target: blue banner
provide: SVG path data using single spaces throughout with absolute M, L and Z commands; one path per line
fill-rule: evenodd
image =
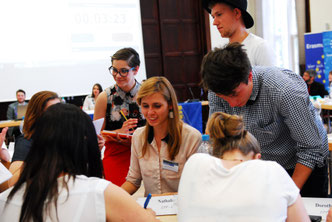
M 332 69 L 332 31 L 327 31 L 329 32 L 323 32 L 323 37 L 324 62 L 324 66 L 325 72 L 324 72 L 326 80 L 326 84 L 325 85 L 327 89 L 328 85 L 328 79 L 329 73 Z
M 180 114 L 180 118 L 186 123 L 190 125 L 198 130 L 202 133 L 203 129 L 202 112 L 202 106 L 201 102 L 190 102 L 188 103 L 179 103 L 178 105 Z
M 325 85 L 329 81 L 325 78 L 324 67 L 324 56 L 323 41 L 323 37 L 322 33 L 309 33 L 304 35 L 305 47 L 306 68 L 307 69 L 312 69 L 316 70 L 317 74 L 315 81 L 322 83 Z

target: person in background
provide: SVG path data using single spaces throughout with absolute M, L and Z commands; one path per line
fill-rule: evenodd
M 9 120 L 13 120 L 17 119 L 17 107 L 21 105 L 26 105 L 27 103 L 26 101 L 25 103 L 26 94 L 24 90 L 20 89 L 16 91 L 16 95 L 17 101 L 13 103 L 12 103 L 8 106 L 7 115 L 7 119 Z
M 332 85 L 332 69 L 329 73 L 328 79 L 329 83 L 329 88 L 328 92 L 329 90 L 329 96 L 331 100 L 332 98 L 332 87 L 331 89 Z
M 25 159 L 30 149 L 32 142 L 31 138 L 36 126 L 36 122 L 47 108 L 52 105 L 60 102 L 60 99 L 56 93 L 51 91 L 40 91 L 32 96 L 27 108 L 23 126 L 23 134 L 17 137 L 15 144 L 13 157 L 11 163 L 9 170 L 14 176 L 8 181 L 8 187 L 13 186 L 17 181 L 19 177 L 23 167 Z
M 142 126 L 145 124 L 145 120 L 136 101 L 136 95 L 141 85 L 136 81 L 135 77 L 138 72 L 140 64 L 140 59 L 138 53 L 132 48 L 124 48 L 117 51 L 111 58 L 112 66 L 108 68 L 110 73 L 115 80 L 116 84 L 108 88 L 99 95 L 96 102 L 94 113 L 94 120 L 105 118 L 102 130 L 106 130 L 113 131 L 117 133 L 133 133 L 135 128 L 138 126 Z M 108 136 L 106 138 L 105 149 L 103 161 L 105 179 L 119 186 L 125 182 L 125 178 L 128 172 L 130 161 L 130 155 L 131 139 L 123 139 L 119 136 L 115 137 Z
M 210 106 L 210 115 L 215 112 L 222 112 L 243 116 L 246 129 L 256 137 L 262 149 L 262 159 L 267 160 L 274 160 L 284 167 L 301 191 L 301 196 L 312 197 L 326 197 L 328 190 L 327 157 L 329 152 L 326 131 L 310 100 L 305 83 L 299 75 L 286 69 L 274 67 L 252 67 L 246 54 L 240 43 L 232 43 L 222 48 L 216 48 L 203 57 L 201 68 L 203 86 L 214 92 L 223 101 L 217 106 Z
M 185 221 L 251 221 L 255 222 L 262 221 L 301 221 L 310 221 L 301 198 L 298 188 L 284 169 L 277 162 L 259 160 L 261 155 L 259 144 L 255 137 L 244 129 L 244 123 L 242 117 L 235 115 L 231 115 L 221 112 L 217 112 L 212 114 L 207 123 L 207 131 L 212 142 L 213 152 L 213 156 L 206 154 L 195 154 L 191 156 L 185 165 L 180 182 L 178 196 L 178 218 L 180 222 Z
M 317 73 L 316 71 L 312 69 L 308 69 L 303 73 L 302 77 L 306 83 L 307 84 L 308 92 L 310 96 L 314 96 L 318 95 L 322 97 L 320 98 L 324 98 L 324 96 L 329 94 L 324 85 L 314 80 L 317 75 Z
M 95 102 L 99 94 L 103 91 L 102 87 L 99 83 L 95 83 L 97 84 L 94 84 L 91 95 L 87 95 L 84 101 L 83 106 L 83 110 L 94 110 L 95 104 Z
M 7 148 L 4 143 L 6 135 L 8 128 L 9 127 L 6 127 L 2 129 L 0 135 L 0 162 L 4 161 L 5 162 L 10 162 L 10 155 Z
M 156 221 L 153 211 L 144 209 L 122 189 L 103 179 L 101 156 L 95 131 L 91 118 L 75 105 L 59 103 L 48 108 L 37 121 L 32 135 L 33 143 L 25 161 L 25 165 L 17 183 L 14 187 L 0 194 L 0 209 L 2 221 L 143 221 Z
M 182 122 L 180 119 L 176 94 L 170 82 L 165 77 L 151 77 L 144 82 L 138 92 L 137 99 L 138 103 L 141 107 L 142 112 L 147 121 L 146 126 L 137 129 L 134 134 L 132 140 L 132 149 L 130 167 L 126 181 L 121 187 L 130 194 L 135 193 L 141 185 L 142 179 L 145 189 L 145 197 L 148 193 L 155 194 L 159 194 L 178 191 L 178 186 L 183 167 L 188 158 L 196 152 L 201 142 L 201 135 L 199 131 L 192 127 Z
M 24 90 L 20 89 L 19 88 L 16 92 L 16 95 L 17 101 L 13 103 L 9 104 L 7 111 L 7 120 L 16 120 L 17 118 L 17 107 L 22 105 L 26 105 L 27 103 L 26 101 L 25 103 L 26 94 Z M 14 137 L 12 136 L 16 137 L 20 135 L 21 133 L 19 127 L 10 127 L 7 133 L 9 138 Z M 13 140 L 15 139 L 10 139 Z

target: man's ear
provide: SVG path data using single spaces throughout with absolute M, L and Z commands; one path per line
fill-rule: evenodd
M 253 159 L 261 159 L 261 153 L 258 153 L 254 155 Z
M 242 15 L 242 13 L 240 9 L 236 8 L 234 9 L 234 13 L 237 19 L 240 19 Z

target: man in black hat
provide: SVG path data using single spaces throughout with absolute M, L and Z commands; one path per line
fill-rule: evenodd
M 250 61 L 253 66 L 275 66 L 275 56 L 272 50 L 268 45 L 266 41 L 259 37 L 245 30 L 251 28 L 254 24 L 253 18 L 251 16 L 247 11 L 247 0 L 202 0 L 203 6 L 211 15 L 213 19 L 213 25 L 215 25 L 223 38 L 229 38 L 230 43 L 234 42 L 238 42 L 244 45 Z

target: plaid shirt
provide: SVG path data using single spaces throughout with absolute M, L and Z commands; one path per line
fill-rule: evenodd
M 300 76 L 288 70 L 274 67 L 254 67 L 252 71 L 253 77 L 253 88 L 252 93 L 246 106 L 240 107 L 230 107 L 228 103 L 222 99 L 216 96 L 216 94 L 210 91 L 208 96 L 210 109 L 210 114 L 219 111 L 225 112 L 229 114 L 235 114 L 243 116 L 246 129 L 256 137 L 260 144 L 262 155 L 262 159 L 275 161 L 282 165 L 285 169 L 294 169 L 296 163 L 302 164 L 313 169 L 316 166 L 324 166 L 328 153 L 328 142 L 326 132 L 319 117 L 310 101 L 306 84 Z

